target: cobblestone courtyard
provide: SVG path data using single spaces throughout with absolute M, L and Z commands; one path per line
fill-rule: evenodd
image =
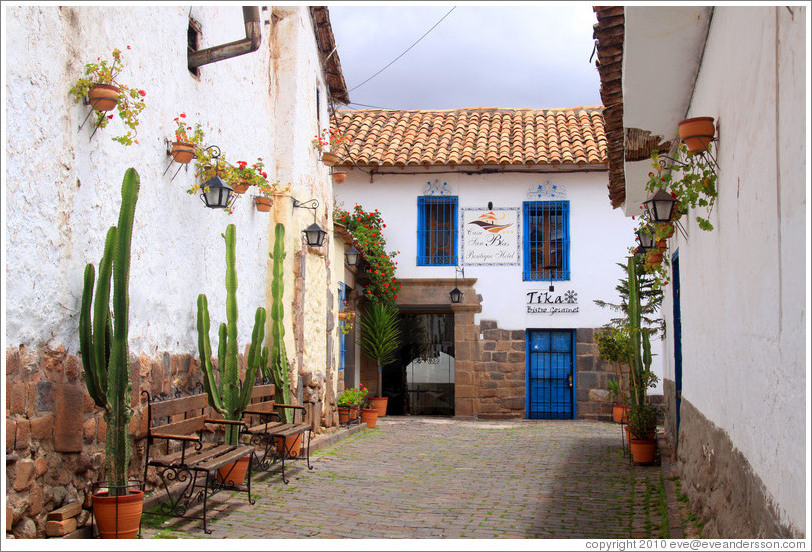
M 211 500 L 210 536 L 205 534 L 200 521 L 144 516 L 143 538 L 166 537 L 252 538 L 257 539 L 308 538 L 601 538 L 660 537 L 661 518 L 655 502 L 661 479 L 661 466 L 633 466 L 622 453 L 620 426 L 608 423 L 584 421 L 472 421 L 416 417 L 387 417 L 379 420 L 377 428 L 365 430 L 312 454 L 313 472 L 297 461 L 289 471 L 290 485 L 284 485 L 276 472 L 257 475 L 252 482 L 252 493 L 258 498 L 255 506 L 248 505 L 243 494 L 226 501 L 227 493 L 220 493 Z

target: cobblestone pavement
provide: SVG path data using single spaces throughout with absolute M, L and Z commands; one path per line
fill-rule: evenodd
M 661 480 L 661 466 L 633 466 L 623 452 L 619 425 L 587 421 L 474 421 L 434 418 L 389 416 L 378 421 L 378 427 L 357 433 L 312 455 L 313 471 L 309 471 L 300 460 L 289 466 L 290 485 L 284 485 L 276 472 L 261 474 L 252 480 L 252 492 L 257 498 L 255 506 L 248 505 L 244 494 L 217 493 L 209 502 L 211 535 L 204 534 L 201 521 L 144 516 L 143 538 L 164 537 L 242 538 L 259 539 L 314 538 L 657 538 L 660 520 L 655 501 Z

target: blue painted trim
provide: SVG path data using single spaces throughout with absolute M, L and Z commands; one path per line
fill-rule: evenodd
M 457 266 L 458 262 L 459 216 L 458 196 L 418 196 L 417 249 L 416 266 Z M 453 240 L 453 250 L 449 256 L 432 257 L 425 254 L 428 231 L 427 226 L 427 213 L 429 205 L 438 205 L 451 206 L 452 210 L 451 240 Z
M 568 199 L 563 201 L 524 201 L 522 211 L 523 217 L 522 226 L 524 238 L 522 245 L 523 249 L 523 264 L 522 277 L 523 281 L 567 281 L 571 279 L 571 270 L 570 259 L 571 253 L 570 214 L 570 203 Z M 532 211 L 541 212 L 549 212 L 555 215 L 560 215 L 562 220 L 561 237 L 562 253 L 561 274 L 557 277 L 534 277 L 533 273 L 540 270 L 533 271 L 531 264 L 531 231 L 530 224 Z

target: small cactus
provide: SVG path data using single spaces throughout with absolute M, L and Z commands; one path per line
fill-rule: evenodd
M 263 361 L 267 362 L 267 348 L 260 350 L 264 335 L 266 312 L 262 307 L 257 308 L 244 381 L 240 383 L 239 376 L 237 332 L 238 311 L 236 299 L 237 279 L 235 265 L 235 225 L 229 224 L 224 235 L 226 246 L 226 288 L 227 292 L 226 305 L 227 323 L 220 323 L 219 330 L 218 365 L 219 369 L 219 382 L 214 376 L 214 370 L 211 360 L 211 348 L 209 338 L 210 325 L 206 294 L 200 294 L 197 301 L 198 312 L 197 317 L 198 341 L 203 377 L 204 387 L 208 395 L 209 404 L 227 420 L 240 420 L 243 411 L 249 403 L 256 373 Z M 225 443 L 236 446 L 239 442 L 239 427 L 232 425 L 226 425 L 225 434 Z
M 95 275 L 94 265 L 86 264 L 79 324 L 80 348 L 86 385 L 95 404 L 104 410 L 104 418 L 107 425 L 106 442 L 106 454 L 110 495 L 115 496 L 126 494 L 130 449 L 128 428 L 132 415 L 130 400 L 131 383 L 129 371 L 128 322 L 129 299 L 128 290 L 133 222 L 140 184 L 139 174 L 132 167 L 125 172 L 122 184 L 122 200 L 117 227 L 112 225 L 107 233 L 103 255 L 99 265 L 99 277 L 95 289 L 95 300 L 92 299 Z M 113 281 L 113 308 L 110 312 L 110 290 L 111 276 Z

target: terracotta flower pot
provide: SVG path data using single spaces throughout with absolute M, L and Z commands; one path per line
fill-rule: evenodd
M 388 397 L 375 397 L 373 398 L 368 398 L 367 401 L 371 406 L 377 410 L 379 417 L 385 417 L 388 403 Z
M 233 184 L 234 192 L 241 194 L 246 192 L 249 188 L 251 184 L 246 181 L 242 180 L 238 182 Z
M 219 483 L 223 484 L 236 485 L 242 484 L 245 478 L 251 456 L 247 454 L 246 456 L 218 469 L 218 474 L 217 478 Z
M 629 446 L 632 456 L 634 462 L 644 464 L 649 464 L 654 462 L 656 456 L 657 444 L 656 439 L 639 439 L 631 438 L 629 442 Z
M 273 203 L 272 199 L 262 196 L 256 196 L 254 199 L 257 211 L 266 212 L 270 211 Z
M 176 141 L 172 143 L 171 155 L 176 162 L 183 164 L 189 163 L 195 156 L 195 146 L 189 143 Z
M 339 406 L 338 408 L 339 422 L 342 423 L 347 423 L 349 420 L 349 408 Z
M 618 423 L 625 423 L 626 417 L 627 407 L 617 404 L 613 404 L 613 422 Z
M 100 538 L 137 538 L 143 507 L 144 492 L 137 490 L 129 490 L 128 495 L 118 496 L 109 496 L 109 492 L 105 491 L 93 494 L 93 511 Z
M 331 167 L 337 164 L 338 160 L 338 156 L 331 152 L 322 152 L 321 157 L 322 162 L 327 166 Z
M 109 111 L 116 107 L 121 91 L 118 87 L 106 84 L 95 84 L 88 93 L 88 99 L 91 106 L 97 111 L 104 112 Z
M 302 437 L 302 432 L 296 435 L 285 437 L 277 437 L 275 438 L 278 454 L 286 453 L 288 458 L 296 458 L 300 456 L 303 442 Z
M 371 408 L 363 408 L 361 414 L 361 420 L 370 428 L 376 427 L 378 413 L 377 409 Z
M 338 171 L 334 170 L 332 174 L 332 178 L 334 183 L 339 184 L 343 183 L 346 179 L 347 175 L 346 171 Z
M 695 153 L 707 150 L 710 143 L 715 133 L 714 120 L 712 117 L 696 117 L 683 120 L 678 123 L 679 133 L 680 138 L 691 152 Z

